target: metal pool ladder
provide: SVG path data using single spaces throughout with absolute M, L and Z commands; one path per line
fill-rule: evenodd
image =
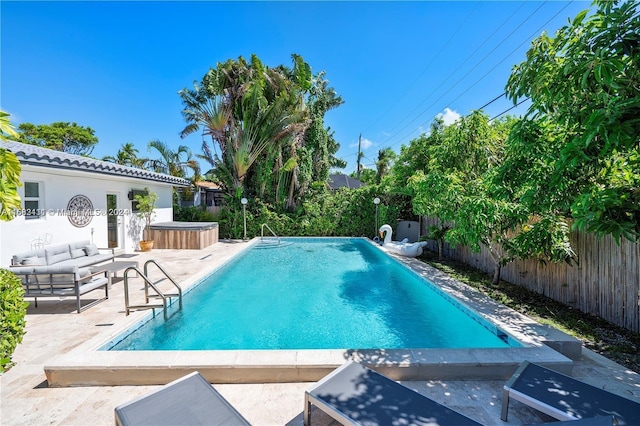
M 171 301 L 171 297 L 178 297 L 179 303 L 179 308 L 182 309 L 182 289 L 172 277 L 154 260 L 149 260 L 145 262 L 142 272 L 138 267 L 132 266 L 126 269 L 124 273 L 124 290 L 126 314 L 127 316 L 132 309 L 148 309 L 163 308 L 164 318 L 168 320 L 167 308 Z M 144 280 L 145 284 L 144 288 L 146 305 L 129 305 L 129 272 L 134 271 Z M 154 282 L 148 277 L 148 266 L 151 264 L 155 265 L 162 273 L 164 277 Z M 178 291 L 174 293 L 166 293 L 159 289 L 158 284 L 165 279 L 169 280 Z M 161 299 L 161 303 L 150 303 L 151 298 Z M 149 294 L 149 287 L 156 293 L 154 294 Z
M 265 227 L 270 231 L 272 235 L 276 238 L 278 245 L 280 244 L 280 237 L 269 227 L 267 223 L 263 223 L 261 226 L 261 241 L 264 241 L 264 231 Z

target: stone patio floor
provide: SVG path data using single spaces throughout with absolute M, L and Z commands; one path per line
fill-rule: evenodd
M 125 322 L 122 278 L 116 278 L 108 300 L 86 310 L 79 314 L 75 313 L 75 299 L 41 299 L 37 309 L 32 302 L 28 308 L 26 335 L 12 357 L 16 365 L 0 377 L 0 425 L 14 425 L 114 425 L 114 407 L 158 388 L 158 386 L 112 386 L 48 388 L 43 369 L 44 365 L 89 339 L 101 334 L 107 335 Z M 401 382 L 407 386 L 486 425 L 513 425 L 539 423 L 550 419 L 517 402 L 511 402 L 508 423 L 500 420 L 501 402 L 503 381 L 430 380 Z M 254 425 L 302 425 L 302 416 L 304 392 L 311 383 L 278 383 L 274 384 L 216 384 L 216 389 Z M 139 253 L 121 260 L 135 260 L 141 264 L 148 259 L 155 259 L 181 283 L 203 269 L 221 264 L 246 246 L 246 241 L 221 241 L 203 250 L 154 250 L 149 253 Z M 640 402 L 640 375 L 621 366 L 591 351 L 584 349 L 582 358 L 575 364 L 572 375 L 580 380 Z M 333 425 L 337 423 L 316 409 L 312 415 L 313 425 Z M 130 315 L 141 317 L 146 312 L 140 311 Z

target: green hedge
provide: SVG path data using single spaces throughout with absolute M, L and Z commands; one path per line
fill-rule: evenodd
M 264 222 L 279 236 L 363 236 L 371 238 L 377 235 L 374 198 L 378 197 L 382 200 L 378 210 L 378 227 L 387 222 L 394 227 L 399 218 L 407 219 L 412 216 L 408 202 L 403 197 L 380 193 L 378 186 L 367 186 L 357 189 L 342 189 L 334 192 L 322 191 L 307 198 L 295 212 L 278 212 L 276 207 L 256 198 L 249 198 L 246 208 L 247 238 L 252 238 L 261 235 L 261 227 Z M 219 224 L 220 238 L 243 238 L 243 209 L 238 199 L 227 198 L 225 208 L 214 218 Z
M 22 340 L 24 333 L 25 323 L 25 319 L 28 303 L 23 300 L 24 291 L 20 279 L 13 273 L 5 269 L 0 269 L 0 367 L 2 372 L 12 366 L 11 357 L 16 347 Z
M 212 213 L 208 212 L 202 207 L 196 206 L 184 207 L 174 204 L 173 209 L 173 220 L 179 222 L 211 222 L 215 221 Z

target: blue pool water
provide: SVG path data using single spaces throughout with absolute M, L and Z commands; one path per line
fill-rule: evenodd
M 500 338 L 495 326 L 479 318 L 404 266 L 363 239 L 287 239 L 277 248 L 262 248 L 258 245 L 212 274 L 184 297 L 182 310 L 175 310 L 167 321 L 159 314 L 110 348 L 116 350 L 318 349 L 343 348 L 355 349 L 508 347 L 505 337 Z

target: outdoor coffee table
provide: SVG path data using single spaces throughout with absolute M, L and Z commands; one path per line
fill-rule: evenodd
M 138 267 L 139 265 L 137 261 L 115 261 L 102 265 L 97 265 L 96 269 L 92 269 L 92 272 L 105 272 L 107 276 L 108 280 L 108 288 L 111 289 L 112 281 L 113 277 L 115 277 L 118 271 L 126 269 L 130 267 Z

